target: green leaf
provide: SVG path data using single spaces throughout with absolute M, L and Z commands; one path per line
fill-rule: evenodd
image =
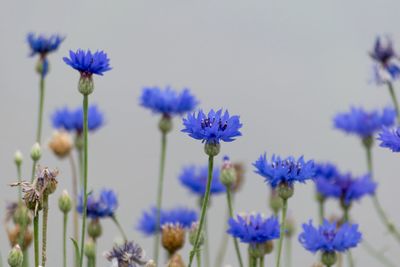
M 75 254 L 76 258 L 75 259 L 76 263 L 75 266 L 79 266 L 80 260 L 80 252 L 78 244 L 76 240 L 72 238 L 70 238 L 73 243 L 75 250 Z

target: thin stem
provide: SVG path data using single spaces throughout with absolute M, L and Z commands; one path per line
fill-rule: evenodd
M 391 82 L 387 82 L 388 87 L 390 95 L 396 111 L 397 117 L 398 122 L 400 123 L 400 111 L 399 106 L 396 95 L 394 89 L 393 84 Z
M 209 239 L 208 222 L 208 217 L 206 214 L 204 224 L 204 234 L 205 238 L 204 239 L 204 252 L 205 266 L 208 267 L 210 266 L 210 256 Z
M 22 266 L 25 267 L 29 267 L 29 252 L 27 248 L 24 248 L 23 253 L 23 262 Z M 1 263 L 0 262 L 0 267 L 1 267 Z M 1 262 L 1 258 L 0 256 L 0 260 Z
M 79 177 L 81 189 L 83 186 L 83 175 L 84 177 L 83 172 L 84 172 L 83 169 L 83 151 L 82 147 L 77 147 L 78 157 L 79 165 L 78 163 L 79 169 Z M 76 138 L 80 138 L 82 137 L 78 137 Z
M 227 248 L 229 236 L 226 233 L 226 231 L 224 231 L 223 234 L 219 248 L 217 255 L 217 257 L 216 262 L 214 266 L 223 266 L 223 263 L 225 256 Z M 229 214 L 229 210 L 226 210 L 225 218 L 224 222 L 227 222 L 230 216 Z
M 115 215 L 111 217 L 111 218 L 117 227 L 120 233 L 124 239 L 124 241 L 125 241 L 129 240 L 127 238 L 127 236 L 124 231 L 121 225 L 117 219 Z
M 249 267 L 257 267 L 257 258 L 254 257 L 249 255 Z
M 259 260 L 259 267 L 264 267 L 265 266 L 264 262 L 265 258 L 264 256 L 262 257 L 260 257 Z
M 196 253 L 197 267 L 201 267 L 201 252 L 199 251 Z
M 206 214 L 210 195 L 211 184 L 213 177 L 213 156 L 209 155 L 208 170 L 208 176 L 206 189 L 205 194 L 203 200 L 200 219 L 199 226 L 197 231 L 194 245 L 190 253 L 189 258 L 189 263 L 188 267 L 191 267 L 193 259 L 195 255 L 199 249 L 199 243 Z
M 351 251 L 349 250 L 347 253 L 349 265 L 349 267 L 353 267 L 354 266 L 354 262 Z
M 84 95 L 83 102 L 83 132 L 84 138 L 83 143 L 84 147 L 83 174 L 83 198 L 84 202 L 83 203 L 82 222 L 81 237 L 80 260 L 80 267 L 84 266 L 83 265 L 84 250 L 85 240 L 85 235 L 87 211 L 87 197 L 88 169 L 88 95 Z
M 323 200 L 318 200 L 319 210 L 319 216 L 320 224 L 322 224 L 325 217 L 324 215 L 325 211 L 324 213 L 324 207 L 325 201 Z
M 67 265 L 67 243 L 66 241 L 67 231 L 68 213 L 64 213 L 63 216 L 63 267 L 66 267 Z
M 91 258 L 88 258 L 87 262 L 87 266 L 90 267 L 95 267 L 94 260 L 94 259 L 90 257 Z
M 33 223 L 34 227 L 34 250 L 35 266 L 33 267 L 38 267 L 39 265 L 39 216 L 37 213 L 34 217 Z
M 228 208 L 230 217 L 231 217 L 235 216 L 233 215 L 232 198 L 231 189 L 228 185 L 226 188 L 226 193 L 228 205 Z M 235 238 L 233 238 L 234 244 L 235 249 L 239 263 L 239 266 L 242 267 L 243 267 L 243 263 L 239 247 L 238 240 Z
M 72 188 L 73 198 L 72 202 L 74 207 L 76 207 L 77 202 L 78 198 L 78 181 L 76 165 L 73 156 L 70 152 L 68 156 L 69 160 L 71 169 L 72 177 Z M 78 241 L 79 235 L 78 231 L 79 225 L 79 218 L 77 210 L 73 208 L 73 234 L 74 240 Z M 75 256 L 75 262 L 77 262 L 76 258 L 77 260 L 78 255 L 73 255 Z M 74 254 L 75 254 L 75 250 L 74 249 Z
M 280 231 L 280 237 L 278 247 L 278 251 L 276 267 L 280 267 L 280 262 L 282 249 L 283 245 L 283 241 L 285 233 L 286 214 L 287 212 L 288 201 L 287 199 L 283 199 L 282 214 L 281 226 Z
M 290 237 L 286 239 L 286 250 L 285 248 L 286 254 L 286 267 L 291 267 L 292 263 L 291 265 L 292 249 L 292 240 Z
M 364 249 L 371 255 L 379 261 L 386 266 L 391 267 L 396 267 L 396 265 L 389 260 L 385 258 L 385 256 L 374 248 L 371 244 L 364 239 L 363 240 L 361 244 L 362 244 Z
M 42 123 L 43 114 L 44 102 L 45 88 L 44 77 L 41 75 L 39 87 L 40 91 L 39 102 L 39 107 L 38 120 L 36 138 L 36 142 L 40 144 L 41 144 Z
M 349 208 L 350 207 L 347 206 L 343 207 L 344 216 L 343 218 L 345 223 L 349 222 L 350 218 L 349 217 Z
M 17 170 L 17 176 L 19 177 L 17 177 L 19 184 L 21 181 L 22 177 L 21 164 L 16 164 Z M 22 201 L 22 190 L 21 186 L 18 186 L 18 200 L 20 204 Z
M 161 144 L 160 166 L 159 173 L 158 187 L 157 194 L 157 224 L 156 224 L 159 229 L 160 225 L 160 215 L 162 203 L 162 195 L 163 191 L 164 173 L 165 168 L 166 150 L 166 146 L 167 144 L 166 133 L 162 131 Z M 160 233 L 156 233 L 154 239 L 154 259 L 156 263 L 158 263 L 159 253 L 160 237 Z
M 46 254 L 47 250 L 47 232 L 48 212 L 49 209 L 48 204 L 48 194 L 45 192 L 43 195 L 43 208 L 42 221 L 43 219 L 42 226 L 42 267 L 45 267 L 47 258 Z
M 31 184 L 33 181 L 35 176 L 36 166 L 37 161 L 35 160 L 34 159 L 32 164 L 31 179 Z

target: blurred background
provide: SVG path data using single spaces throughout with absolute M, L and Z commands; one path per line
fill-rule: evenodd
M 232 143 L 224 143 L 216 162 L 221 163 L 223 154 L 230 155 L 231 160 L 245 162 L 247 171 L 244 187 L 236 199 L 236 211 L 260 211 L 270 215 L 268 207 L 268 188 L 261 177 L 254 173 L 251 164 L 262 152 L 301 156 L 319 161 L 330 160 L 338 163 L 343 171 L 350 170 L 357 174 L 366 173 L 365 155 L 358 139 L 332 129 L 332 118 L 337 111 L 347 111 L 350 105 L 378 108 L 391 103 L 387 89 L 370 83 L 371 60 L 368 55 L 377 34 L 390 34 L 395 40 L 399 39 L 400 31 L 398 27 L 400 2 L 392 0 L 281 1 L 259 0 L 248 1 L 230 0 L 210 1 L 173 0 L 163 1 L 107 1 L 103 0 L 71 1 L 2 1 L 0 11 L 0 58 L 0 120 L 2 124 L 0 144 L 0 213 L 3 217 L 6 203 L 15 199 L 17 190 L 7 185 L 17 179 L 13 160 L 14 153 L 18 148 L 24 153 L 23 176 L 29 178 L 31 169 L 29 152 L 34 141 L 38 103 L 38 76 L 34 71 L 37 58 L 28 58 L 29 50 L 25 38 L 29 31 L 48 34 L 57 33 L 67 36 L 58 51 L 50 55 L 50 72 L 46 79 L 46 93 L 43 134 L 46 144 L 53 132 L 49 118 L 56 108 L 67 106 L 73 108 L 81 105 L 81 95 L 77 92 L 78 73 L 61 61 L 70 49 L 103 49 L 108 53 L 113 69 L 102 77 L 95 77 L 95 91 L 89 99 L 105 113 L 106 125 L 90 136 L 89 153 L 89 187 L 95 190 L 107 187 L 117 190 L 120 204 L 117 214 L 130 237 L 138 242 L 152 255 L 152 239 L 145 237 L 135 229 L 142 211 L 155 204 L 160 144 L 160 134 L 157 128 L 158 118 L 137 104 L 143 86 L 171 86 L 178 89 L 188 86 L 201 101 L 200 108 L 228 108 L 232 114 L 239 114 L 243 123 L 243 136 Z M 177 118 L 168 143 L 164 207 L 179 205 L 197 207 L 197 199 L 181 186 L 177 178 L 183 164 L 205 164 L 207 159 L 202 145 L 180 132 L 183 123 Z M 376 146 L 373 151 L 380 199 L 391 217 L 399 226 L 398 194 L 400 163 L 399 156 Z M 62 215 L 58 210 L 57 200 L 63 188 L 71 190 L 71 178 L 68 160 L 59 161 L 46 146 L 41 164 L 60 170 L 58 191 L 51 199 L 48 266 L 59 266 L 61 257 Z M 392 259 L 398 258 L 398 247 L 377 218 L 370 199 L 366 198 L 352 208 L 353 219 L 359 223 L 365 239 L 378 249 L 384 249 Z M 313 183 L 296 186 L 295 197 L 290 201 L 289 209 L 297 224 L 296 239 L 303 222 L 318 218 Z M 226 202 L 224 196 L 214 197 L 210 211 L 211 255 L 214 261 L 223 230 Z M 102 223 L 105 231 L 99 242 L 99 266 L 110 266 L 100 253 L 110 249 L 118 231 L 109 219 Z M 293 245 L 293 266 L 311 266 L 318 258 L 306 252 L 295 239 Z M 358 266 L 382 266 L 360 246 L 352 252 Z M 0 248 L 4 258 L 9 249 L 5 231 L 1 229 Z M 237 265 L 231 242 L 225 264 Z M 329 201 L 327 213 L 340 215 L 336 202 Z M 272 266 L 272 258 L 267 258 L 267 265 Z M 400 85 L 394 84 L 398 92 Z M 246 246 L 241 245 L 244 254 Z

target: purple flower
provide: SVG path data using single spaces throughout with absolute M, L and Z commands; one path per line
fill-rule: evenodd
M 383 147 L 388 148 L 394 152 L 400 152 L 400 128 L 394 129 L 390 129 L 385 127 L 382 130 L 379 134 L 378 138 L 377 139 L 381 141 L 380 146 Z

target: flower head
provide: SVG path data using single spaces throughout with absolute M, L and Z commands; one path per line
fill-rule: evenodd
M 78 108 L 74 110 L 70 110 L 69 108 L 65 107 L 64 108 L 58 109 L 53 113 L 52 118 L 52 123 L 54 128 L 59 129 L 63 129 L 70 132 L 74 131 L 79 134 L 83 131 L 83 111 L 82 107 L 78 107 Z M 104 116 L 102 112 L 98 109 L 97 105 L 90 105 L 88 111 L 88 127 L 89 131 L 94 131 L 101 127 L 104 123 Z
M 241 132 L 239 130 L 242 126 L 239 119 L 239 116 L 230 116 L 227 110 L 223 113 L 222 108 L 216 112 L 212 110 L 206 115 L 203 111 L 199 111 L 196 117 L 196 113 L 188 114 L 187 118 L 182 119 L 185 128 L 181 131 L 189 134 L 189 136 L 195 139 L 200 140 L 208 144 L 219 144 L 220 141 L 229 142 L 234 141 L 236 137 L 241 136 Z
M 392 108 L 387 107 L 380 111 L 376 110 L 370 111 L 366 111 L 362 108 L 351 107 L 350 112 L 346 113 L 340 113 L 335 116 L 333 120 L 334 124 L 334 127 L 345 132 L 349 134 L 353 134 L 357 135 L 362 138 L 367 138 L 372 136 L 384 126 L 390 126 L 394 124 L 396 116 L 396 111 Z
M 400 128 L 395 129 L 391 129 L 384 127 L 380 133 L 377 139 L 381 141 L 380 146 L 383 147 L 388 148 L 394 152 L 400 152 Z
M 158 233 L 161 231 L 161 227 L 166 224 L 178 224 L 182 227 L 187 229 L 191 227 L 192 223 L 197 221 L 198 217 L 197 212 L 193 210 L 181 207 L 180 207 L 169 210 L 161 210 L 159 217 L 160 227 L 157 227 L 157 209 L 153 208 L 149 211 L 144 211 L 142 216 L 138 224 L 138 229 L 146 235 L 150 235 Z
M 316 180 L 317 191 L 324 197 L 332 197 L 337 198 L 345 202 L 343 204 L 349 205 L 353 201 L 358 200 L 367 195 L 373 195 L 375 192 L 377 184 L 373 182 L 370 175 L 365 175 L 358 178 L 354 178 L 350 173 L 342 175 L 341 174 L 336 176 L 331 179 L 320 179 Z
M 377 36 L 373 49 L 370 53 L 371 58 L 377 63 L 373 67 L 374 80 L 378 84 L 382 84 L 386 82 L 389 82 L 396 79 L 400 77 L 400 68 L 398 64 L 398 57 L 393 47 L 393 43 L 390 37 L 386 36 L 384 39 Z
M 246 215 L 242 216 L 241 215 L 237 215 L 236 219 L 230 218 L 228 222 L 229 226 L 227 233 L 228 233 L 234 237 L 239 238 L 241 242 L 246 243 L 254 244 L 255 243 L 264 243 L 270 240 L 276 239 L 280 237 L 280 226 L 278 220 L 274 217 L 266 218 L 261 214 L 257 213 L 257 214 Z
M 269 162 L 266 157 L 266 153 L 265 153 L 259 157 L 259 159 L 252 164 L 256 168 L 255 172 L 260 175 L 264 177 L 266 182 L 270 184 L 275 189 L 279 184 L 283 183 L 291 185 L 295 182 L 304 182 L 315 177 L 315 168 L 313 160 L 305 161 L 303 157 L 301 157 L 297 160 L 293 157 L 287 157 L 286 159 L 282 159 L 278 156 L 273 155 Z
M 91 193 L 87 199 L 87 216 L 94 219 L 101 218 L 109 217 L 113 217 L 118 206 L 118 200 L 116 195 L 113 190 L 105 189 L 101 190 L 99 198 L 96 199 Z M 78 201 L 77 210 L 80 213 L 82 213 L 84 208 L 83 201 L 83 196 L 81 196 Z
M 181 114 L 192 111 L 198 103 L 197 99 L 193 96 L 189 90 L 185 88 L 180 93 L 168 87 L 164 89 L 160 89 L 159 87 L 144 87 L 140 99 L 140 104 L 144 107 L 149 109 L 155 113 L 160 113 L 166 116 L 170 116 L 178 114 Z
M 357 246 L 361 242 L 362 234 L 358 230 L 358 225 L 354 224 L 353 225 L 346 223 L 339 227 L 334 223 L 329 223 L 328 221 L 324 220 L 323 224 L 317 228 L 313 226 L 311 221 L 307 224 L 303 224 L 303 232 L 299 236 L 299 241 L 303 246 L 306 249 L 311 252 L 316 253 L 317 251 L 328 252 L 343 252 L 349 249 Z
M 111 70 L 109 63 L 109 59 L 107 55 L 104 51 L 97 51 L 93 53 L 89 50 L 86 51 L 79 49 L 75 52 L 70 50 L 69 54 L 69 58 L 65 56 L 63 59 L 65 63 L 81 73 L 82 76 L 89 77 L 93 75 L 91 74 L 103 75 L 104 72 Z
M 207 181 L 208 177 L 208 166 L 198 166 L 192 165 L 190 166 L 185 166 L 182 171 L 179 177 L 180 182 L 192 192 L 198 195 L 202 196 L 205 194 Z M 210 193 L 215 194 L 221 193 L 226 191 L 225 186 L 221 183 L 220 178 L 220 173 L 218 168 L 214 168 L 213 173 L 213 180 L 212 178 Z
M 115 245 L 110 251 L 105 253 L 104 255 L 107 260 L 113 262 L 113 266 L 120 266 L 133 267 L 142 266 L 146 264 L 145 255 L 145 251 L 137 244 L 132 241 L 127 241 L 121 245 Z
M 30 47 L 31 51 L 30 55 L 33 56 L 37 54 L 42 55 L 40 56 L 44 57 L 49 53 L 53 52 L 57 50 L 59 46 L 65 38 L 60 36 L 60 35 L 55 34 L 48 37 L 43 35 L 36 35 L 33 33 L 29 33 L 27 36 L 27 41 Z

